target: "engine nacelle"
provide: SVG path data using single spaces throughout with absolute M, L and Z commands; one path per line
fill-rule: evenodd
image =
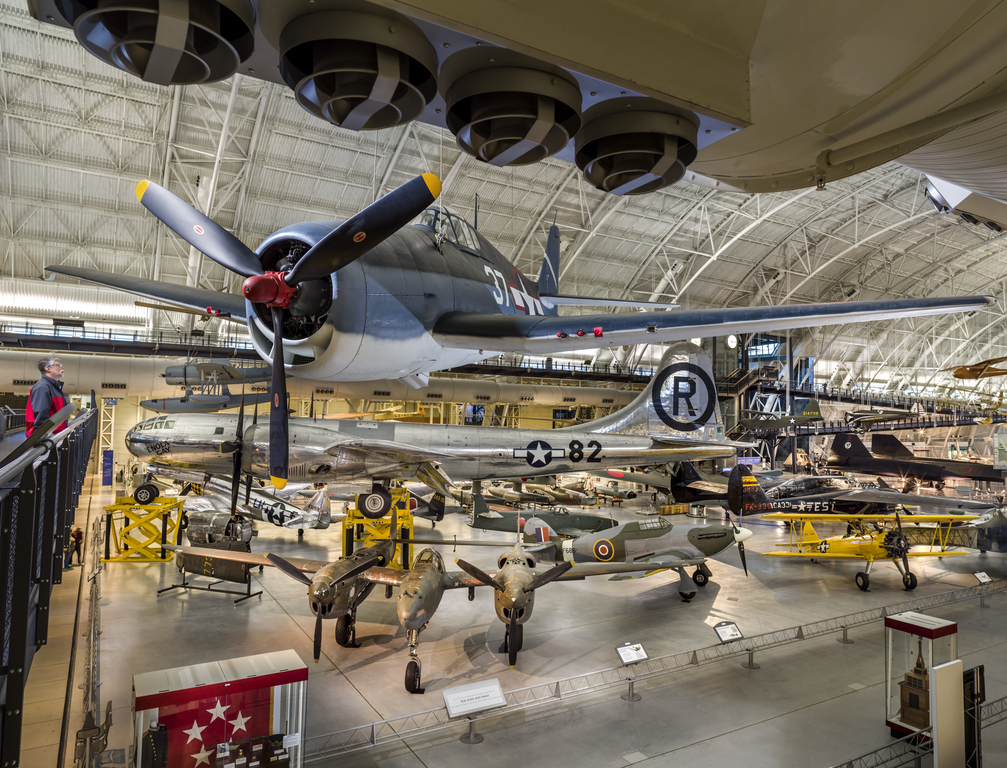
M 253 529 L 251 523 L 239 515 L 232 516 L 228 511 L 195 511 L 186 513 L 188 524 L 186 531 L 187 539 L 192 546 L 203 546 L 228 542 L 249 543 L 253 535 Z

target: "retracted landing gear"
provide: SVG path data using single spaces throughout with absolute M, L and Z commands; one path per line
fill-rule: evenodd
M 405 676 L 405 685 L 406 691 L 412 694 L 422 694 L 426 691 L 421 686 L 421 664 L 417 655 L 418 635 L 421 630 L 407 630 L 407 640 L 409 651 L 409 661 L 407 665 Z

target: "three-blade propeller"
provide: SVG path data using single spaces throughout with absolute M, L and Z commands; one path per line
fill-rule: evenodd
M 327 279 L 335 272 L 358 259 L 404 226 L 433 202 L 441 192 L 440 179 L 427 172 L 387 194 L 339 225 L 284 270 L 273 272 L 265 271 L 258 256 L 227 230 L 162 187 L 150 181 L 141 181 L 136 188 L 136 195 L 141 204 L 183 239 L 217 263 L 246 278 L 242 288 L 243 295 L 253 303 L 265 304 L 271 311 L 273 336 L 269 472 L 274 487 L 281 489 L 286 485 L 288 474 L 288 419 L 283 347 L 283 332 L 291 302 L 298 298 L 298 288 L 304 282 Z M 299 314 L 314 314 L 330 294 L 326 291 L 316 291 L 297 303 Z

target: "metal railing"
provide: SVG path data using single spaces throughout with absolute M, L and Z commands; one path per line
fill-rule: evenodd
M 97 764 L 97 756 L 106 748 L 108 730 L 111 725 L 110 702 L 103 723 L 99 724 L 98 719 L 101 715 L 100 686 L 100 628 L 101 572 L 103 568 L 100 554 L 102 550 L 102 519 L 100 515 L 89 521 L 89 535 L 86 547 L 88 566 L 86 580 L 88 584 L 87 622 L 83 632 L 74 636 L 84 638 L 82 725 L 75 736 L 74 761 L 76 768 L 90 768 Z
M 62 581 L 63 553 L 84 480 L 97 427 L 95 412 L 89 410 L 76 417 L 64 431 L 47 438 L 0 466 L 0 641 L 0 707 L 3 713 L 0 728 L 0 764 L 15 765 L 19 763 L 24 700 L 24 687 L 35 653 L 48 642 L 50 597 L 54 586 Z
M 615 667 L 505 692 L 506 705 L 486 714 L 472 716 L 472 720 L 494 718 L 537 705 L 559 702 L 566 698 L 616 688 L 624 688 L 628 684 L 719 661 L 748 655 L 750 662 L 756 652 L 838 632 L 846 633 L 849 629 L 879 621 L 891 614 L 912 611 L 919 612 L 988 595 L 1007 589 L 1007 579 L 943 593 L 751 637 L 731 642 L 656 658 L 627 667 Z M 415 735 L 467 724 L 469 720 L 450 720 L 445 706 L 408 715 L 307 738 L 305 742 L 305 762 L 313 762 Z

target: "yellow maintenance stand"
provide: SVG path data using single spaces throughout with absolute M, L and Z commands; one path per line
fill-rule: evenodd
M 106 514 L 105 561 L 132 562 L 149 562 L 167 560 L 171 553 L 161 548 L 160 544 L 180 544 L 181 530 L 178 522 L 181 518 L 184 499 L 175 497 L 158 497 L 148 504 L 139 504 L 130 496 L 121 497 L 115 504 L 103 507 Z M 114 545 L 115 555 L 110 551 Z
M 400 488 L 391 488 L 387 491 L 391 494 L 391 508 L 381 517 L 376 519 L 367 516 L 360 510 L 361 500 L 371 494 L 357 494 L 353 507 L 349 509 L 343 523 L 343 556 L 347 556 L 353 552 L 357 541 L 362 546 L 369 546 L 379 541 L 388 540 L 391 535 L 392 513 L 394 512 L 397 530 L 394 534 L 397 538 L 407 540 L 399 543 L 396 548 L 394 557 L 388 567 L 406 569 L 411 567 L 411 548 L 409 542 L 413 537 L 413 519 L 410 494 L 407 490 Z

